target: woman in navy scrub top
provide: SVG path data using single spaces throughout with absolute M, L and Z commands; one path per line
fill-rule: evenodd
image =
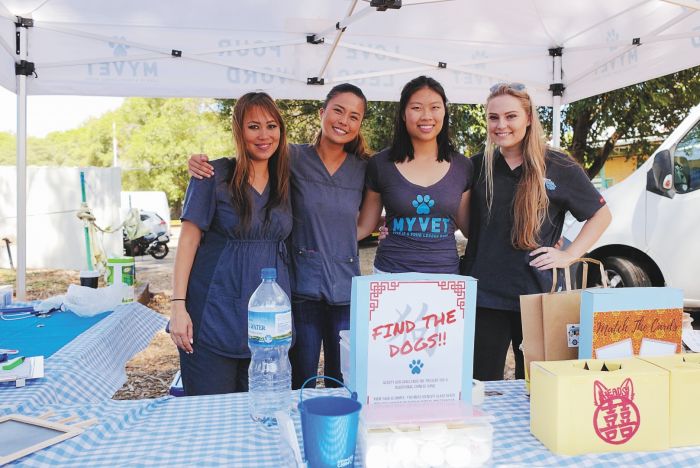
M 492 86 L 486 105 L 488 127 L 485 153 L 473 156 L 475 180 L 472 192 L 470 228 L 462 273 L 479 279 L 475 331 L 474 378 L 481 380 L 501 380 L 504 376 L 504 367 L 508 348 L 512 342 L 516 363 L 515 378 L 524 378 L 523 356 L 519 348 L 522 338 L 519 295 L 550 291 L 552 283 L 551 268 L 560 268 L 584 254 L 603 232 L 612 219 L 609 209 L 580 166 L 570 157 L 547 146 L 535 106 L 523 85 L 517 83 L 503 84 Z M 580 221 L 587 220 L 577 238 L 563 251 L 554 247 L 561 236 L 565 215 L 568 210 Z
M 182 380 L 186 395 L 216 394 L 247 391 L 250 354 L 247 343 L 247 305 L 250 296 L 260 283 L 260 270 L 265 267 L 276 267 L 277 281 L 288 294 L 290 289 L 285 240 L 292 230 L 292 215 L 289 198 L 289 161 L 284 124 L 273 100 L 266 93 L 248 93 L 238 100 L 233 111 L 233 131 L 237 148 L 237 158 L 214 161 L 216 176 L 205 180 L 191 179 L 186 193 L 182 216 L 182 225 L 175 263 L 170 334 L 179 351 Z
M 388 234 L 378 247 L 374 265 L 376 272 L 398 273 L 403 272 L 444 273 L 456 274 L 459 270 L 459 261 L 454 234 L 456 227 L 466 234 L 468 227 L 468 211 L 472 173 L 472 161 L 455 151 L 449 140 L 449 117 L 445 92 L 437 81 L 424 75 L 410 81 L 403 88 L 395 120 L 393 141 L 391 147 L 373 156 L 368 164 L 365 196 L 358 224 L 358 238 L 365 236 L 374 230 L 384 205 L 386 209 L 386 226 Z
M 296 334 L 294 346 L 290 350 L 293 388 L 300 388 L 306 379 L 317 374 L 321 345 L 324 351 L 324 373 L 341 381 L 339 331 L 349 329 L 351 278 L 360 274 L 356 232 L 357 218 L 362 198 L 368 154 L 360 129 L 366 109 L 366 99 L 361 90 L 352 84 L 340 84 L 331 89 L 319 111 L 321 128 L 313 144 L 291 145 L 291 196 L 294 219 L 292 234 L 289 242 L 292 261 L 292 308 Z M 193 177 L 208 177 L 212 173 L 204 155 L 195 155 L 190 158 L 189 167 Z M 326 380 L 326 387 L 337 386 L 334 382 Z

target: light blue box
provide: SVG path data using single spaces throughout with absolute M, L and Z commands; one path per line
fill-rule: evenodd
M 594 313 L 662 309 L 681 309 L 680 319 L 682 320 L 683 296 L 683 291 L 675 288 L 661 287 L 638 287 L 636 288 L 599 288 L 583 290 L 581 294 L 580 317 L 580 330 L 579 359 L 590 359 L 593 354 L 593 341 Z M 678 328 L 682 328 L 682 324 L 679 319 Z
M 358 393 L 358 400 L 364 404 L 368 403 L 369 342 L 382 340 L 385 336 L 372 336 L 377 323 L 405 323 L 408 330 L 410 320 L 417 326 L 412 332 L 397 335 L 386 341 L 387 348 L 397 352 L 396 361 L 386 368 L 381 368 L 388 374 L 404 373 L 407 381 L 418 379 L 417 375 L 424 371 L 425 380 L 437 379 L 439 375 L 429 373 L 435 369 L 443 373 L 446 365 L 453 370 L 461 366 L 462 374 L 458 398 L 471 404 L 472 392 L 474 330 L 477 282 L 474 278 L 458 275 L 403 273 L 353 277 L 352 288 L 350 344 L 350 382 L 346 382 L 350 389 Z M 389 311 L 383 310 L 379 302 L 386 291 L 394 291 L 391 304 L 400 304 L 405 292 L 410 290 L 413 295 L 423 291 L 428 291 L 437 286 L 434 298 L 424 297 L 416 303 L 415 298 Z M 458 347 L 450 340 L 456 331 L 463 334 L 462 344 L 459 354 L 445 355 L 450 346 Z M 445 311 L 437 310 L 451 299 L 455 299 L 453 310 Z M 421 346 L 436 342 L 429 339 L 438 334 L 436 347 L 417 349 Z M 373 314 L 381 313 L 385 316 L 372 315 L 372 330 L 370 330 L 370 308 Z M 428 395 L 429 390 L 416 390 L 414 394 Z M 445 322 L 437 324 L 439 318 L 447 317 Z M 404 351 L 412 346 L 416 347 L 404 355 Z M 422 332 L 421 342 L 416 338 Z M 449 323 L 450 318 L 456 318 L 455 322 Z M 406 342 L 411 342 L 407 349 Z

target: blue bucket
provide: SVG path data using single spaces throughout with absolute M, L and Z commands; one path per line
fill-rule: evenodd
M 298 405 L 301 420 L 305 457 L 310 468 L 324 468 L 353 467 L 357 435 L 359 415 L 362 405 L 357 400 L 357 394 L 351 391 L 339 380 L 325 376 L 315 376 L 306 380 L 302 386 L 300 393 L 300 401 Z M 318 378 L 329 379 L 341 385 L 350 392 L 351 397 L 328 396 L 311 398 L 304 401 L 302 397 L 304 387 L 310 382 L 314 381 Z

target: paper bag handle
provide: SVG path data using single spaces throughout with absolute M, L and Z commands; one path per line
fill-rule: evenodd
M 582 288 L 583 289 L 587 288 L 588 270 L 588 263 L 594 263 L 599 266 L 602 284 L 604 288 L 608 287 L 607 279 L 602 262 L 592 258 L 582 257 L 571 260 L 563 269 L 564 269 L 565 282 L 566 290 L 571 290 L 570 266 L 576 263 L 583 263 Z M 553 281 L 550 293 L 554 293 L 556 290 L 558 279 L 557 268 L 552 268 L 553 276 Z

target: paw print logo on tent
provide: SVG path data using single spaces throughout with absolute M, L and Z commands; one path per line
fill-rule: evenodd
M 121 36 L 119 37 L 114 36 L 115 42 L 110 41 L 108 44 L 113 49 L 113 53 L 115 57 L 122 57 L 127 56 L 128 52 L 127 51 L 130 46 L 123 43 L 127 39 Z
M 430 213 L 431 208 L 435 205 L 435 200 L 431 199 L 430 195 L 422 195 L 418 194 L 416 199 L 412 201 L 412 205 L 416 210 L 417 215 L 426 215 Z

